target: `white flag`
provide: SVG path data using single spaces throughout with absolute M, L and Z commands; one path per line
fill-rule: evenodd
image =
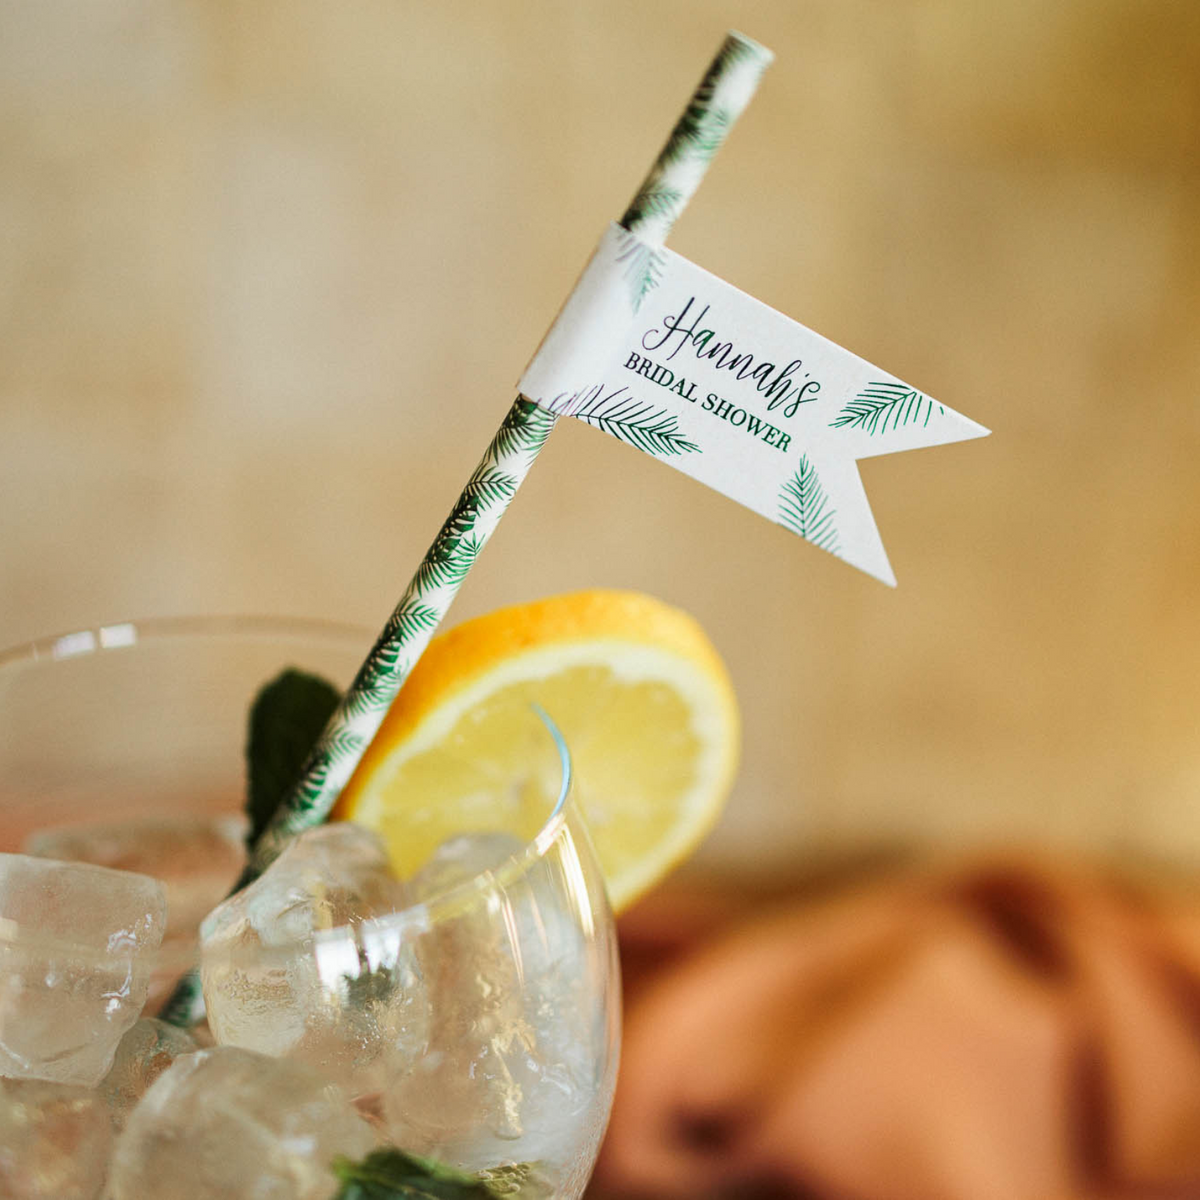
M 578 283 L 518 385 L 521 393 L 548 410 L 576 417 L 668 463 L 889 584 L 895 584 L 855 463 L 859 458 L 985 436 L 989 431 L 669 250 L 650 246 L 615 224 L 608 229 Z

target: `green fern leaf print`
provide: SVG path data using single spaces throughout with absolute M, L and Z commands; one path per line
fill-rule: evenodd
M 625 394 L 626 389 L 620 388 L 616 392 L 598 396 L 571 413 L 576 417 L 645 452 L 658 456 L 672 456 L 684 453 L 700 452 L 700 447 L 686 438 L 679 429 L 676 416 Z
M 615 261 L 625 263 L 624 277 L 629 287 L 633 311 L 638 311 L 644 299 L 659 283 L 666 263 L 666 255 L 660 250 L 642 242 L 632 234 L 625 233 Z
M 931 417 L 945 415 L 945 407 L 904 384 L 884 382 L 869 383 L 853 400 L 847 402 L 831 423 L 831 427 L 852 427 L 865 429 L 869 435 L 883 434 L 909 424 L 928 426 Z
M 801 456 L 796 473 L 784 483 L 780 492 L 778 518 L 780 523 L 819 547 L 836 555 L 840 553 L 840 544 L 835 521 L 836 513 L 829 505 L 828 497 L 814 468 L 805 456 Z

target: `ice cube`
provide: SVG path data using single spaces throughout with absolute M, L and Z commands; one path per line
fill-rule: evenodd
M 112 1067 L 98 1085 L 98 1091 L 108 1105 L 114 1126 L 119 1130 L 124 1126 L 130 1112 L 155 1080 L 180 1056 L 199 1049 L 196 1040 L 185 1030 L 153 1018 L 144 1018 L 137 1021 L 123 1037 L 117 1048 Z
M 147 994 L 153 955 L 162 940 L 167 906 L 161 884 L 148 876 L 79 863 L 67 863 L 16 854 L 0 854 L 0 1075 L 94 1086 L 109 1069 L 118 1042 L 139 1016 Z
M 0 1079 L 0 1194 L 8 1200 L 95 1200 L 103 1186 L 112 1138 L 108 1113 L 102 1099 L 94 1092 L 79 1086 L 39 1081 Z
M 245 819 L 239 816 L 178 815 L 44 829 L 29 835 L 23 847 L 25 854 L 61 860 L 81 862 L 149 875 L 162 881 L 168 901 L 167 940 L 178 938 L 195 939 L 202 918 L 229 893 L 245 861 L 244 841 Z
M 330 1165 L 339 1154 L 359 1159 L 374 1146 L 374 1134 L 340 1093 L 317 1072 L 303 1064 L 233 1047 L 216 1047 L 180 1057 L 155 1082 L 132 1113 L 116 1144 L 109 1176 L 110 1200 L 317 1200 L 328 1200 L 338 1186 Z
M 297 836 L 259 879 L 211 913 L 202 925 L 202 936 L 209 939 L 232 925 L 248 925 L 263 946 L 289 946 L 312 937 L 313 932 L 349 924 L 394 908 L 401 892 L 390 867 L 385 847 L 374 833 L 352 822 L 337 822 L 316 827 Z
M 458 835 L 443 842 L 409 882 L 409 891 L 414 900 L 423 901 L 430 899 L 485 872 L 493 871 L 511 857 L 521 852 L 526 844 L 512 834 L 498 832 L 475 832 Z
M 384 1097 L 385 1123 L 393 1139 L 411 1151 L 443 1158 L 465 1169 L 479 1169 L 507 1159 L 563 1159 L 597 1088 L 592 1069 L 593 1048 L 601 1034 L 594 1026 L 596 996 L 589 993 L 585 941 L 569 910 L 567 893 L 555 885 L 553 864 L 539 861 L 506 877 L 502 865 L 525 844 L 503 833 L 462 834 L 444 844 L 409 884 L 415 898 L 431 905 L 432 927 L 416 946 L 417 967 L 426 987 L 433 1016 L 428 1045 L 422 1054 L 405 1058 L 402 1047 L 388 1048 Z M 497 873 L 479 880 L 473 902 L 440 911 L 437 896 L 483 872 Z
M 392 874 L 384 846 L 373 833 L 352 823 L 339 822 L 308 831 L 296 838 L 258 880 L 214 910 L 202 926 L 201 972 L 209 1026 L 218 1043 L 300 1058 L 317 1065 L 358 1093 L 379 1085 L 369 1074 L 385 1044 L 424 1038 L 423 994 L 413 988 L 411 953 L 403 941 L 371 929 L 371 921 L 403 906 L 405 891 Z

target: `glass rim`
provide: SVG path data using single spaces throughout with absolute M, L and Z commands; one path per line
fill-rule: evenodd
M 494 866 L 397 909 L 355 922 L 314 931 L 310 937 L 275 945 L 246 948 L 257 959 L 304 952 L 319 953 L 319 947 L 351 942 L 371 956 L 372 950 L 426 930 L 448 915 L 460 911 L 477 894 L 510 886 L 547 855 L 561 835 L 569 816 L 573 771 L 569 747 L 551 716 L 537 703 L 529 703 L 528 710 L 547 734 L 559 765 L 558 789 L 549 811 L 535 833 L 523 839 L 522 845 Z M 317 618 L 255 614 L 230 614 L 206 616 L 161 616 L 101 624 L 21 642 L 0 649 L 0 682 L 6 674 L 105 653 L 113 653 L 148 644 L 178 643 L 205 638 L 308 641 L 349 647 L 351 639 L 362 639 L 369 648 L 371 633 L 362 625 Z M 201 956 L 199 940 L 179 945 L 169 938 L 147 956 L 155 973 L 198 965 Z M 113 950 L 82 955 L 90 960 L 112 963 L 130 956 Z M 0 946 L 9 939 L 0 932 Z
M 339 643 L 353 637 L 370 638 L 371 632 L 366 626 L 329 619 L 249 613 L 202 616 L 158 616 L 99 624 L 17 642 L 0 647 L 0 672 L 47 661 L 59 661 L 101 652 L 128 649 L 150 641 L 219 636 L 256 637 L 320 638 Z

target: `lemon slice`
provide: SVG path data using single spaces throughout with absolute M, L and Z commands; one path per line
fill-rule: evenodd
M 486 829 L 486 812 L 462 809 L 488 803 L 485 782 L 517 778 L 518 759 L 529 751 L 516 734 L 514 714 L 527 714 L 530 703 L 540 704 L 561 731 L 570 750 L 576 798 L 586 817 L 615 909 L 624 908 L 693 850 L 718 817 L 730 788 L 738 757 L 740 726 L 737 705 L 726 669 L 704 632 L 692 617 L 651 597 L 631 592 L 592 589 L 511 607 L 470 620 L 433 639 L 414 668 L 338 802 L 333 818 L 356 820 L 382 835 L 400 873 L 412 873 L 444 838 L 473 825 Z

